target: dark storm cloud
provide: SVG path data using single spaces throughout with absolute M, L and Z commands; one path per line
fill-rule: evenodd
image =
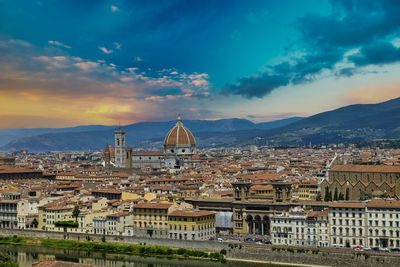
M 396 62 L 400 60 L 400 49 L 395 47 L 392 43 L 378 41 L 378 42 L 366 45 L 361 49 L 359 53 L 348 58 L 358 66 L 364 66 L 373 64 L 378 65 L 388 64 Z
M 345 57 L 345 53 L 355 49 L 359 50 L 347 58 L 349 64 L 353 63 L 354 65 L 333 71 L 336 76 L 351 76 L 358 72 L 357 67 L 372 65 L 384 65 L 400 61 L 400 50 L 391 43 L 393 39 L 400 36 L 400 1 L 390 1 L 356 0 L 352 1 L 345 0 L 341 1 L 332 1 L 332 13 L 326 16 L 313 14 L 304 16 L 297 21 L 296 25 L 300 33 L 300 39 L 289 51 L 295 52 L 296 50 L 305 51 L 305 56 L 293 58 L 288 62 L 284 62 L 278 65 L 269 66 L 266 71 L 250 77 L 238 78 L 235 84 L 228 84 L 221 90 L 222 94 L 235 94 L 249 98 L 256 97 L 261 98 L 279 87 L 313 81 L 323 70 L 335 70 L 335 64 L 342 61 Z

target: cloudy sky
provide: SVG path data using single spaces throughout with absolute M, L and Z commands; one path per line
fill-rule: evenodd
M 334 1 L 293 0 L 273 1 L 156 0 L 152 1 L 115 0 L 111 1 L 0 0 L 0 127 L 60 127 L 87 124 L 122 125 L 142 121 L 172 120 L 181 112 L 183 119 L 245 118 L 256 122 L 267 121 L 294 116 L 305 116 L 355 103 L 374 103 L 400 96 L 400 1 L 352 0 Z

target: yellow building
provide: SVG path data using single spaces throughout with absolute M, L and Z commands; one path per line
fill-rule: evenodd
M 80 208 L 80 212 L 77 218 L 73 217 L 73 212 L 75 205 L 71 203 L 67 203 L 61 200 L 54 201 L 38 207 L 38 229 L 46 231 L 62 232 L 93 233 L 93 218 L 109 215 L 112 211 L 107 208 L 107 198 L 102 198 L 91 202 L 89 207 L 84 205 Z M 64 222 L 67 221 L 72 221 L 78 224 L 75 226 L 56 226 L 57 222 Z
M 171 203 L 162 203 L 150 202 L 148 203 L 140 203 L 134 206 L 133 217 L 133 224 L 134 234 L 138 236 L 143 236 L 164 238 L 168 238 L 167 228 L 168 230 L 168 214 L 174 210 L 175 206 Z
M 202 210 L 182 211 L 184 210 L 176 210 L 168 213 L 168 222 L 169 238 L 172 239 L 195 240 L 209 240 L 210 238 L 215 236 L 215 213 L 213 212 Z
M 318 182 L 313 180 L 311 180 L 300 183 L 298 186 L 297 192 L 298 196 L 298 200 L 302 201 L 305 200 L 316 200 L 317 195 L 318 191 Z
M 39 207 L 38 210 L 38 229 L 48 231 L 63 231 L 64 227 L 55 227 L 55 223 L 59 221 L 69 221 L 74 220 L 72 213 L 74 207 L 72 206 L 61 205 L 58 203 L 49 203 Z

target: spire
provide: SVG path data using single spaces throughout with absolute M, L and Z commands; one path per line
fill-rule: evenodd
M 110 153 L 108 141 L 106 141 L 106 144 L 104 152 L 106 153 Z
M 181 120 L 181 116 L 182 115 L 178 114 L 176 126 L 183 126 L 182 119 Z

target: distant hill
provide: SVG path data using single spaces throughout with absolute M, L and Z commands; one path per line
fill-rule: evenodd
M 0 129 L 0 138 L 9 141 L 0 147 L 0 151 L 13 151 L 25 148 L 33 152 L 51 151 L 92 150 L 98 150 L 103 148 L 107 139 L 113 145 L 113 132 L 118 126 L 108 126 L 95 125 L 91 126 L 80 126 L 71 128 L 27 129 Z M 206 120 L 189 120 L 183 121 L 185 126 L 187 127 L 194 133 L 200 147 L 209 145 L 216 146 L 226 144 L 227 139 L 233 142 L 238 141 L 236 135 L 228 139 L 226 133 L 243 131 L 251 136 L 259 130 L 267 130 L 282 126 L 303 119 L 299 117 L 285 119 L 270 122 L 258 123 L 254 123 L 248 120 L 242 119 L 224 119 L 212 121 Z M 166 122 L 141 122 L 121 127 L 127 132 L 127 138 L 128 144 L 135 148 L 145 149 L 154 148 L 159 149 L 163 146 L 160 142 L 171 128 L 175 125 L 176 121 L 170 121 Z M 206 136 L 202 144 L 202 136 Z
M 271 144 L 280 145 L 278 144 L 304 145 L 310 142 L 314 144 L 368 141 L 375 139 L 395 139 L 400 138 L 400 98 L 396 98 L 388 101 L 376 104 L 360 104 L 347 106 L 334 110 L 317 114 L 297 121 L 282 127 L 273 129 L 244 142 L 253 143 L 261 145 L 266 144 Z

